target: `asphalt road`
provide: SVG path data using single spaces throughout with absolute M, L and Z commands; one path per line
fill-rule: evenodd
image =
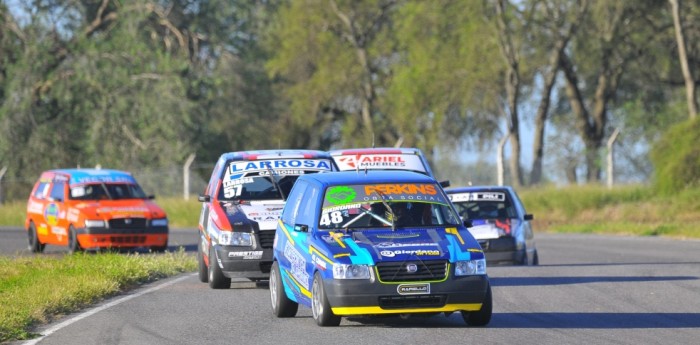
M 656 238 L 606 237 L 608 236 L 536 234 L 541 266 L 534 267 L 488 267 L 493 287 L 494 313 L 491 323 L 485 328 L 466 328 L 459 315 L 418 318 L 344 318 L 339 328 L 322 328 L 315 325 L 308 309 L 301 307 L 296 318 L 279 319 L 272 316 L 267 287 L 245 282 L 234 282 L 230 290 L 211 290 L 190 273 L 149 285 L 125 295 L 107 301 L 88 313 L 69 315 L 53 324 L 37 329 L 38 333 L 52 333 L 40 339 L 39 344 L 360 344 L 468 344 L 472 343 L 533 344 L 696 344 L 700 338 L 700 241 L 679 241 Z M 64 327 L 57 325 L 66 321 L 72 323 Z

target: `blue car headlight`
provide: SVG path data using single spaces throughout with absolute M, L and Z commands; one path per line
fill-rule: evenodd
M 368 265 L 346 264 L 339 264 L 335 263 L 337 264 L 333 264 L 333 279 L 371 279 L 370 269 Z
M 471 260 L 459 261 L 455 262 L 455 275 L 457 276 L 478 275 L 482 275 L 486 274 L 486 259 L 478 259 L 476 260 Z

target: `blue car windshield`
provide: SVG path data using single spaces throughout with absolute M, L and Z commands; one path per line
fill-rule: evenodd
M 497 219 L 518 218 L 517 211 L 511 199 L 507 193 L 503 192 L 498 192 L 484 191 L 482 192 L 474 192 L 451 195 L 452 201 L 460 216 L 464 219 Z
M 382 227 L 390 227 L 394 228 L 459 225 L 460 221 L 438 186 L 430 184 L 408 184 L 351 185 L 329 187 L 326 191 L 319 221 L 319 229 L 323 230 L 344 229 L 362 229 Z

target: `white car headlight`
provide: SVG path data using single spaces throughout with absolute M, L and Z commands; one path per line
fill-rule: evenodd
M 244 232 L 240 232 L 220 231 L 218 239 L 220 245 L 239 246 L 252 246 L 253 242 L 253 237 L 251 233 Z
M 370 279 L 370 269 L 368 265 L 342 264 L 333 264 L 333 279 Z
M 102 228 L 106 227 L 105 224 L 106 223 L 102 220 L 85 220 L 85 227 L 88 228 Z
M 475 260 L 459 261 L 455 262 L 455 275 L 458 276 L 477 275 L 481 275 L 486 274 L 486 259 L 479 259 Z
M 151 220 L 151 226 L 157 227 L 168 226 L 168 219 L 166 218 L 158 218 L 160 219 L 155 219 Z

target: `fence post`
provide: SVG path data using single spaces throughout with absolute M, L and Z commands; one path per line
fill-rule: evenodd
M 614 132 L 612 134 L 608 140 L 607 143 L 607 188 L 612 190 L 614 183 L 614 159 L 613 161 L 614 143 L 619 133 L 619 128 L 615 128 Z
M 189 200 L 189 192 L 190 178 L 189 180 L 190 167 L 194 160 L 196 156 L 197 155 L 193 153 L 188 156 L 188 157 L 184 165 L 183 166 L 183 186 L 184 200 Z
M 509 134 L 502 138 L 499 142 L 497 150 L 497 186 L 503 186 L 505 177 L 504 176 L 505 172 L 504 171 L 504 159 L 503 155 L 504 147 L 508 138 L 511 135 Z
M 4 198 L 3 200 L 3 195 L 2 182 L 4 175 L 5 174 L 7 170 L 7 166 L 5 166 L 1 169 L 0 170 L 0 204 L 3 204 Z

